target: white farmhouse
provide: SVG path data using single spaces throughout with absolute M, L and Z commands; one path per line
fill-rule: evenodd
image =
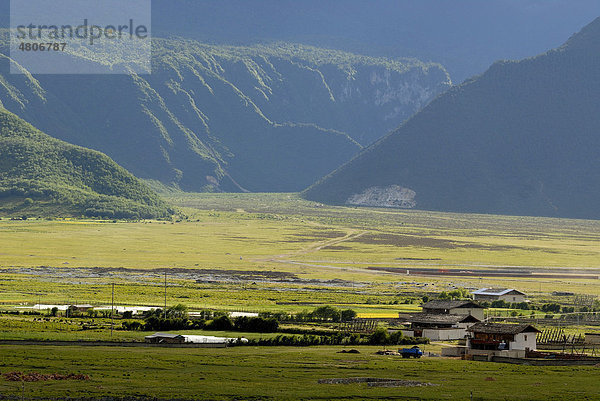
M 475 301 L 486 301 L 491 302 L 499 300 L 502 300 L 508 303 L 516 303 L 525 302 L 526 294 L 517 290 L 513 289 L 491 288 L 483 288 L 472 293 Z
M 467 347 L 472 354 L 474 350 L 489 351 L 519 351 L 536 350 L 536 336 L 540 331 L 534 327 L 528 324 L 517 324 L 485 323 L 481 322 L 473 325 L 466 330 L 471 334 L 467 338 Z

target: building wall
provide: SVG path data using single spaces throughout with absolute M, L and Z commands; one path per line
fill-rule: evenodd
M 473 296 L 475 301 L 486 301 L 490 302 L 498 299 L 498 296 L 487 295 L 481 294 L 474 294 L 474 296 Z
M 468 349 L 467 354 L 474 356 L 472 360 L 485 361 L 493 361 L 494 356 L 513 358 L 525 358 L 527 353 L 523 350 L 506 350 L 502 351 L 494 350 L 488 350 Z M 475 357 L 479 356 L 479 358 Z
M 509 343 L 509 350 L 523 350 L 527 349 L 532 350 L 536 350 L 536 333 L 520 333 L 514 336 L 514 341 Z
M 428 338 L 432 341 L 449 340 L 461 339 L 465 337 L 466 333 L 466 330 L 461 328 L 455 328 L 453 329 L 423 329 L 422 336 Z
M 441 350 L 441 355 L 445 357 L 459 357 L 466 354 L 467 352 L 467 347 L 463 346 L 459 346 L 455 347 L 443 347 Z
M 523 295 L 519 294 L 509 294 L 511 293 L 504 295 L 497 298 L 506 302 L 511 303 L 518 303 L 523 302 L 525 301 L 525 297 Z
M 586 333 L 585 336 L 585 343 L 588 344 L 600 344 L 600 333 L 597 334 L 593 333 Z
M 471 315 L 481 321 L 484 320 L 484 309 L 482 308 L 456 308 L 449 310 L 450 314 L 457 315 Z

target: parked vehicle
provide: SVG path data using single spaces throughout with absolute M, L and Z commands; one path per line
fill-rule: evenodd
M 423 354 L 423 353 L 418 346 L 413 346 L 412 348 L 408 348 L 400 349 L 399 352 L 403 358 L 420 358 Z

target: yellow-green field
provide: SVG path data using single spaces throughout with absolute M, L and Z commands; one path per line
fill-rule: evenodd
M 562 289 L 576 293 L 600 295 L 600 221 L 456 214 L 402 210 L 332 207 L 302 200 L 296 194 L 186 194 L 169 196 L 168 200 L 179 206 L 188 218 L 177 221 L 114 222 L 110 221 L 32 219 L 25 221 L 0 220 L 0 266 L 3 279 L 0 284 L 0 301 L 6 305 L 42 303 L 83 303 L 102 304 L 110 301 L 110 283 L 117 283 L 117 303 L 161 306 L 164 295 L 164 270 L 168 271 L 168 304 L 183 303 L 194 308 L 217 308 L 231 310 L 302 310 L 318 304 L 350 305 L 363 315 L 389 316 L 409 306 L 397 305 L 412 295 L 416 304 L 420 295 L 458 287 L 508 286 L 533 294 L 546 294 Z M 554 274 L 574 269 L 590 274 L 588 278 L 478 277 L 476 272 L 486 270 L 507 271 L 516 267 L 538 272 L 549 270 Z M 398 269 L 463 270 L 473 273 L 471 277 L 429 276 L 383 271 L 388 268 Z
M 419 311 L 422 298 L 457 288 L 512 287 L 525 292 L 538 303 L 557 300 L 554 291 L 567 291 L 577 294 L 600 295 L 600 221 L 456 214 L 400 210 L 334 207 L 301 200 L 296 194 L 177 194 L 168 198 L 186 217 L 171 221 L 25 220 L 0 219 L 0 311 L 31 307 L 35 304 L 77 304 L 110 305 L 114 286 L 115 305 L 162 307 L 166 299 L 167 305 L 185 304 L 192 310 L 299 312 L 325 305 L 354 309 L 361 318 L 393 318 L 399 313 Z M 12 382 L 0 377 L 0 395 L 14 398 L 91 397 L 131 397 L 173 399 L 469 399 L 472 391 L 474 399 L 597 399 L 597 367 L 529 367 L 464 361 L 430 357 L 417 361 L 373 354 L 379 347 L 357 346 L 361 354 L 338 354 L 342 347 L 238 347 L 223 349 L 177 349 L 19 345 L 0 345 L 0 372 L 83 373 L 91 378 L 83 381 Z M 148 332 L 120 330 L 122 319 L 116 319 L 113 333 L 110 318 L 87 317 L 71 318 L 4 313 L 0 318 L 0 340 L 96 340 L 141 341 Z M 368 377 L 413 380 L 433 385 L 423 387 L 371 388 L 365 384 L 333 385 L 317 384 L 320 378 Z M 202 332 L 209 335 L 266 338 L 279 333 Z M 440 353 L 441 344 L 426 345 L 428 352 Z M 594 328 L 582 326 L 568 333 L 586 332 Z M 509 314 L 514 311 L 493 309 L 492 314 Z M 536 310 L 538 318 L 547 315 Z

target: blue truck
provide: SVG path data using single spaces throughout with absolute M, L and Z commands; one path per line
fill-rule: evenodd
M 424 354 L 423 353 L 418 346 L 413 346 L 412 348 L 408 348 L 400 349 L 399 352 L 403 358 L 420 358 Z

